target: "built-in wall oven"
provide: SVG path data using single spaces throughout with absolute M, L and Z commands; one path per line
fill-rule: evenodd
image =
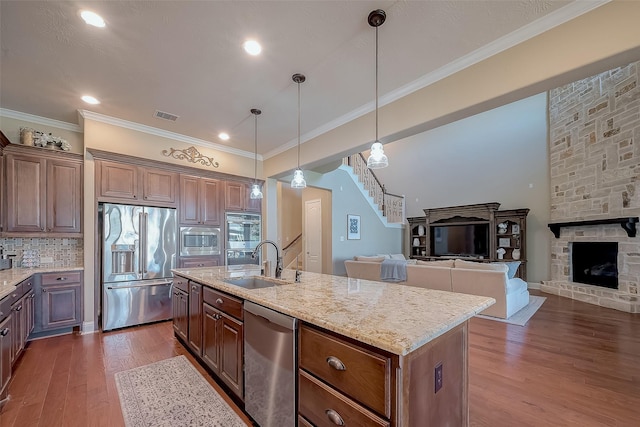
M 222 246 L 220 232 L 220 228 L 208 227 L 180 227 L 180 257 L 197 256 L 207 256 L 220 255 Z
M 251 258 L 251 254 L 261 239 L 261 218 L 260 214 L 235 213 L 226 213 L 226 220 L 225 265 L 253 264 L 259 264 L 261 257 Z

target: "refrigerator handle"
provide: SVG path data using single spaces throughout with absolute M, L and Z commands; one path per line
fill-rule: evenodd
M 146 246 L 145 243 L 143 223 L 143 214 L 141 211 L 138 215 L 139 223 L 139 237 L 138 260 L 139 264 L 138 268 L 138 272 L 142 277 L 144 258 L 144 250 Z
M 148 272 L 147 267 L 147 262 L 146 258 L 147 254 L 148 236 L 147 234 L 148 226 L 148 213 L 144 212 L 146 213 L 143 213 L 144 225 L 144 250 L 140 252 L 142 253 L 143 262 L 142 267 L 144 275 Z

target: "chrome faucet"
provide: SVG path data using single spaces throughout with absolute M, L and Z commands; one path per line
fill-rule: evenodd
M 276 261 L 275 274 L 275 278 L 281 278 L 283 267 L 282 262 L 282 258 L 280 255 L 280 250 L 276 243 L 270 240 L 263 240 L 257 244 L 254 250 L 251 255 L 252 260 L 256 257 L 258 251 L 263 244 L 267 243 L 271 244 L 275 247 L 276 251 Z

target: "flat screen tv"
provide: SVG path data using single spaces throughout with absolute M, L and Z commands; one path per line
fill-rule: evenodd
M 489 224 L 469 224 L 465 225 L 446 225 L 432 226 L 430 235 L 431 239 L 431 254 L 435 256 L 485 257 L 489 257 Z

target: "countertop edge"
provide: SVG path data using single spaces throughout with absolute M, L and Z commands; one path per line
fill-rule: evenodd
M 50 267 L 28 268 L 13 268 L 0 271 L 0 300 L 11 294 L 15 290 L 17 285 L 23 281 L 27 280 L 35 274 L 59 272 L 84 271 L 84 266 L 76 266 L 74 267 Z

